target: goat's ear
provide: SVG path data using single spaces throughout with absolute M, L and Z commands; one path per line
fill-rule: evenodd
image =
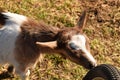
M 57 41 L 53 41 L 49 42 L 37 42 L 35 43 L 41 47 L 53 49 L 56 49 L 57 47 Z
M 84 26 L 85 27 L 87 15 L 87 11 L 84 11 L 78 21 L 77 26 L 80 30 L 83 30 Z

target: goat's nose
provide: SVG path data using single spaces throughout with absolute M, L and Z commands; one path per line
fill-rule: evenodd
M 97 64 L 95 63 L 89 63 L 89 69 L 91 69 L 97 66 Z

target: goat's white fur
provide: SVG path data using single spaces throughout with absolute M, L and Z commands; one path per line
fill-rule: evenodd
M 86 38 L 82 35 L 79 34 L 77 35 L 72 36 L 72 38 L 69 43 L 69 44 L 72 43 L 76 45 L 77 47 L 78 45 L 77 50 L 81 49 L 91 62 L 96 63 L 95 59 L 93 57 L 90 53 L 86 48 L 86 44 L 85 46 L 86 42 Z M 95 63 L 95 65 L 96 65 L 96 64 Z
M 17 38 L 17 37 L 20 33 L 21 30 L 20 27 L 21 26 L 23 22 L 27 20 L 25 16 L 20 15 L 8 12 L 6 13 L 1 13 L 4 14 L 7 19 L 6 18 L 5 24 L 0 30 L 0 64 L 9 63 L 14 64 L 15 67 L 19 66 L 18 65 L 16 61 L 14 56 L 15 42 Z M 15 70 L 19 73 L 20 75 L 19 71 L 20 70 Z M 21 78 L 23 74 L 21 72 Z

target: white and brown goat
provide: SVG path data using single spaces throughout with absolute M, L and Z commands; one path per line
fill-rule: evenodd
M 20 75 L 23 80 L 30 74 L 29 69 L 30 68 L 37 63 L 39 58 L 40 54 L 45 53 L 49 53 L 49 54 L 53 53 L 57 53 L 80 65 L 81 65 L 86 68 L 91 69 L 91 68 L 96 66 L 96 62 L 92 55 L 90 53 L 89 45 L 89 41 L 87 37 L 82 31 L 85 25 L 86 21 L 86 11 L 84 11 L 81 17 L 78 22 L 77 26 L 69 28 L 60 29 L 56 27 L 51 27 L 43 23 L 37 22 L 26 17 L 22 15 L 17 14 L 8 12 L 1 12 L 0 15 L 0 64 L 8 63 L 13 65 L 15 69 L 15 72 Z

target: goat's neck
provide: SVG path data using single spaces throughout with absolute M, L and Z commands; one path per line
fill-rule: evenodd
M 60 29 L 56 27 L 52 27 L 45 24 L 41 22 L 37 22 L 30 20 L 29 20 L 26 22 L 21 26 L 23 34 L 27 37 L 28 37 L 34 41 L 44 42 L 53 41 L 56 39 L 56 34 L 57 34 L 59 30 Z

